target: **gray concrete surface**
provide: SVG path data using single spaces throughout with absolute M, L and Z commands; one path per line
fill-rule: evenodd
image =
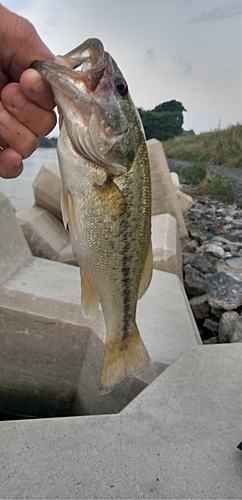
M 0 422 L 0 467 L 1 473 L 0 498 L 9 499 L 58 499 L 138 499 L 241 499 L 241 473 L 242 453 L 236 447 L 241 439 L 241 344 L 198 346 L 185 353 L 140 394 L 120 413 L 115 415 Z
M 155 139 L 151 139 L 147 141 L 147 146 L 149 158 L 151 175 L 152 199 L 152 215 L 168 213 L 175 217 L 177 221 L 179 230 L 181 235 L 187 235 L 187 231 L 175 187 L 174 187 L 161 142 Z
M 18 212 L 16 215 L 32 253 L 35 256 L 48 259 L 60 261 L 60 253 L 70 242 L 69 232 L 66 231 L 61 221 L 49 211 L 38 206 Z M 73 253 L 71 258 L 74 259 Z
M 83 326 L 92 329 L 103 342 L 105 331 L 102 313 L 100 309 L 95 321 L 83 319 L 80 306 L 80 286 L 79 269 L 73 266 L 57 262 L 36 258 L 31 260 L 28 264 L 15 273 L 5 284 L 0 287 L 0 306 L 17 310 Z M 199 334 L 182 284 L 175 274 L 154 270 L 150 287 L 137 305 L 137 323 L 146 346 L 153 361 L 169 364 L 176 360 L 183 352 L 201 342 Z
M 61 196 L 62 192 L 62 184 L 59 169 L 57 163 L 48 163 L 50 164 L 43 165 L 36 177 L 33 183 L 33 185 L 35 200 L 36 205 L 47 209 L 61 220 L 62 220 L 62 215 L 60 205 Z
M 11 416 L 20 417 L 54 417 L 76 415 L 117 413 L 121 410 L 142 390 L 147 386 L 146 382 L 133 377 L 126 378 L 109 394 L 103 397 L 99 394 L 98 390 L 103 354 L 103 344 L 96 334 L 86 327 L 70 324 L 0 307 L 0 414 L 0 419 L 7 419 Z M 159 374 L 167 365 L 157 367 Z
M 0 225 L 1 229 L 0 246 L 0 284 L 7 280 L 15 271 L 25 264 L 32 255 L 22 230 L 17 220 L 12 206 L 8 198 L 0 191 Z
M 169 214 L 159 214 L 161 215 L 152 216 L 152 239 L 153 261 L 153 267 L 156 269 L 177 274 L 181 280 L 183 280 L 181 247 L 176 218 Z

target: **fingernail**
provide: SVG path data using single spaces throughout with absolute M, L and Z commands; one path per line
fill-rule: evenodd
M 2 126 L 6 126 L 8 123 L 10 119 L 10 115 L 6 109 L 2 106 L 0 106 L 0 125 Z
M 19 92 L 18 93 L 14 95 L 12 99 L 11 106 L 15 108 L 16 109 L 20 109 L 26 105 L 27 101 L 27 100 L 23 93 Z
M 35 73 L 34 78 L 32 84 L 32 88 L 31 90 L 35 93 L 44 93 L 42 92 L 46 91 L 46 83 L 40 74 L 35 70 L 33 70 Z

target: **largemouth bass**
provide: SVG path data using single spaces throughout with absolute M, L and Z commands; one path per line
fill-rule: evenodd
M 151 226 L 151 194 L 149 161 L 143 129 L 139 115 L 131 99 L 125 79 L 111 56 L 105 51 L 101 42 L 96 39 L 88 39 L 81 45 L 63 56 L 63 66 L 49 61 L 35 61 L 32 66 L 42 74 L 51 85 L 60 114 L 60 134 L 58 139 L 57 150 L 63 187 L 62 209 L 64 224 L 68 224 L 73 251 L 80 267 L 82 292 L 81 299 L 82 310 L 85 317 L 94 319 L 100 302 L 103 311 L 106 328 L 105 350 L 101 377 L 100 392 L 104 394 L 111 391 L 117 383 L 127 375 L 135 375 L 147 368 L 149 361 L 148 353 L 142 341 L 135 321 L 137 300 L 143 295 L 149 285 L 152 272 Z M 74 69 L 81 66 L 79 70 Z

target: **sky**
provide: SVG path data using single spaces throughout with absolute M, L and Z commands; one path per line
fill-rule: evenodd
M 25 17 L 32 22 L 43 40 L 55 54 L 64 54 L 91 37 L 98 37 L 103 43 L 106 51 L 110 53 L 117 63 L 129 85 L 129 89 L 135 105 L 146 110 L 152 109 L 160 103 L 174 99 L 181 102 L 187 111 L 184 114 L 184 130 L 192 129 L 197 133 L 227 127 L 241 121 L 241 0 L 64 0 L 3 0 L 2 3 L 11 10 Z M 53 135 L 57 135 L 55 128 Z

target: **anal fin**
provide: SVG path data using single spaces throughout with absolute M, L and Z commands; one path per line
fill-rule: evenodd
M 88 319 L 94 320 L 96 316 L 100 300 L 99 298 L 93 289 L 91 285 L 89 280 L 84 271 L 80 270 L 81 280 L 81 305 L 83 316 Z
M 131 335 L 120 344 L 116 345 L 106 344 L 101 378 L 101 382 L 99 390 L 100 394 L 106 394 L 112 391 L 113 388 L 126 376 L 136 375 L 142 372 L 148 367 L 150 362 L 148 353 L 140 336 L 137 326 L 136 325 L 133 334 Z
M 68 194 L 66 193 L 62 193 L 61 202 L 61 207 L 63 222 L 65 229 L 67 228 L 68 220 L 69 209 L 68 202 Z

